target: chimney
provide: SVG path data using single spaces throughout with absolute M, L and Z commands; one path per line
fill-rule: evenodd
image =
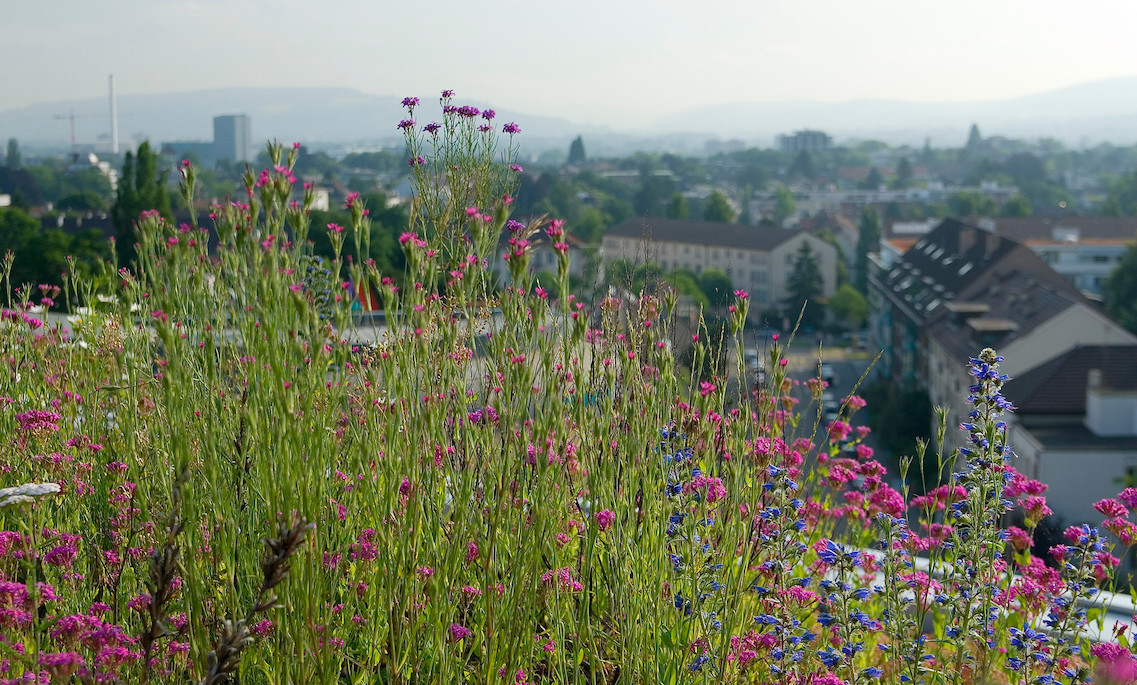
M 109 101 L 110 113 L 111 135 L 111 153 L 117 155 L 119 152 L 119 143 L 117 113 L 117 102 L 114 77 L 112 73 L 109 77 Z
M 1101 387 L 1103 378 L 1102 371 L 1099 369 L 1090 369 L 1087 374 L 1087 391 L 1091 391 L 1096 390 Z

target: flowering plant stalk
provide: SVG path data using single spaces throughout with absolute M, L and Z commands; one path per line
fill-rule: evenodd
M 348 226 L 330 225 L 334 257 L 317 260 L 307 239 L 313 191 L 293 178 L 297 149 L 270 144 L 271 168 L 247 173 L 245 197 L 208 209 L 209 225 L 172 225 L 154 212 L 138 217 L 138 260 L 91 282 L 65 284 L 76 306 L 67 327 L 42 320 L 34 308 L 61 293 L 49 284 L 25 286 L 0 316 L 0 430 L 9 444 L 0 462 L 9 483 L 0 508 L 0 682 L 240 682 L 655 683 L 1083 682 L 1095 667 L 1112 680 L 1133 679 L 1133 657 L 1124 639 L 1088 646 L 1084 629 L 1114 564 L 1103 533 L 1079 525 L 1051 567 L 1029 552 L 1030 530 L 1045 515 L 1044 486 L 1015 473 L 1007 443 L 998 355 L 985 350 L 972 362 L 974 414 L 964 427 L 970 441 L 956 476 L 916 498 L 891 486 L 856 420 L 864 400 L 846 397 L 838 418 L 821 427 L 822 381 L 789 374 L 784 339 L 763 341 L 769 378 L 752 396 L 721 377 L 690 374 L 672 356 L 679 343 L 674 292 L 583 302 L 568 293 L 570 225 L 545 218 L 512 218 L 517 124 L 493 125 L 495 114 L 459 106 L 446 91 L 440 124 L 419 124 L 419 100 L 409 97 L 403 122 L 416 190 L 411 221 L 400 238 L 407 271 L 385 274 L 368 259 L 368 212 L 358 195 L 347 196 Z M 735 350 L 740 373 L 749 296 L 738 290 L 729 311 L 730 334 L 710 343 L 705 326 L 695 339 L 694 363 Z M 1127 545 L 1137 540 L 1137 526 L 1127 519 L 1137 491 L 1098 503 L 1107 531 Z M 546 240 L 557 255 L 558 298 L 534 283 L 529 257 Z M 358 325 L 351 314 L 353 292 L 370 287 L 381 295 L 386 324 Z M 195 170 L 183 164 L 183 197 L 193 207 Z M 1021 512 L 1027 529 L 1005 526 L 1008 511 Z

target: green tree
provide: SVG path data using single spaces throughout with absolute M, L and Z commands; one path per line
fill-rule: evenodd
M 56 203 L 56 207 L 63 211 L 103 211 L 107 209 L 107 204 L 104 198 L 99 194 L 93 191 L 87 190 L 82 190 L 70 194 L 62 198 Z
M 637 217 L 658 217 L 663 213 L 665 201 L 669 200 L 677 190 L 675 180 L 669 176 L 645 173 L 634 197 L 634 209 Z
M 666 212 L 667 218 L 676 219 L 685 219 L 689 218 L 689 207 L 686 197 L 681 193 L 677 192 L 672 195 L 671 200 Z
M 1107 313 L 1119 324 L 1131 332 L 1137 333 L 1137 246 L 1131 246 L 1127 250 L 1118 264 L 1104 284 L 1105 297 L 1104 304 Z
M 868 313 L 868 302 L 865 296 L 853 286 L 847 283 L 840 286 L 829 301 L 828 306 L 835 316 L 849 329 L 857 329 L 861 327 Z
M 8 140 L 7 151 L 4 165 L 11 169 L 18 169 L 22 166 L 22 161 L 17 139 L 13 137 Z
M 993 216 L 996 212 L 996 206 L 993 199 L 977 192 L 965 191 L 960 191 L 949 197 L 947 201 L 949 212 L 955 217 L 980 216 Z
M 72 236 L 57 228 L 44 230 L 39 221 L 17 208 L 0 209 L 0 254 L 11 251 L 15 256 L 10 278 L 12 287 L 42 283 L 61 284 L 62 275 L 67 268 L 67 255 L 75 255 L 80 274 L 87 273 L 109 256 L 109 247 L 99 231 L 94 229 Z
M 884 182 L 883 176 L 877 167 L 873 166 L 865 180 L 860 185 L 861 188 L 867 190 L 878 190 Z
M 788 171 L 789 178 L 800 177 L 812 180 L 815 176 L 815 170 L 811 155 L 803 149 L 795 158 Z
M 116 199 L 111 211 L 112 220 L 115 226 L 119 265 L 127 266 L 135 259 L 135 240 L 134 223 L 143 211 L 158 210 L 169 222 L 173 220 L 166 183 L 169 171 L 165 169 L 159 170 L 159 159 L 157 154 L 151 150 L 149 142 L 145 141 L 139 146 L 136 156 L 128 151 L 124 157 L 123 172 L 118 184 Z
M 882 229 L 879 215 L 876 209 L 867 205 L 862 211 L 859 227 L 859 234 L 856 249 L 856 285 L 858 290 L 863 293 L 868 293 L 868 280 L 870 265 L 868 255 L 879 251 L 880 240 Z
M 914 173 L 912 166 L 907 157 L 902 157 L 898 164 L 896 171 L 896 177 L 893 183 L 893 187 L 897 189 L 906 189 L 912 186 Z
M 715 190 L 708 197 L 703 216 L 705 221 L 717 223 L 732 223 L 735 217 L 734 210 L 726 196 L 721 191 Z
M 724 307 L 732 303 L 734 287 L 730 278 L 722 269 L 711 268 L 702 272 L 698 277 L 698 284 L 712 306 L 717 307 Z
M 1046 181 L 1046 168 L 1042 160 L 1033 154 L 1027 152 L 1012 154 L 1003 164 L 1004 170 L 1019 187 Z
M 1007 201 L 1003 206 L 1000 212 L 1001 216 L 1008 217 L 1030 217 L 1032 212 L 1029 200 L 1021 194 L 1016 194 Z
M 774 223 L 780 227 L 784 226 L 786 221 L 793 215 L 796 210 L 792 192 L 783 184 L 779 184 L 775 192 Z
M 578 135 L 571 143 L 568 155 L 568 164 L 578 166 L 584 164 L 586 160 L 585 148 L 581 136 Z
M 1137 216 L 1137 169 L 1131 173 L 1115 180 L 1110 186 L 1102 208 L 1103 214 L 1114 216 Z
M 793 268 L 786 282 L 785 314 L 791 321 L 795 321 L 805 305 L 805 311 L 800 324 L 806 327 L 815 327 L 824 319 L 821 305 L 817 300 L 823 292 L 824 282 L 818 263 L 808 240 L 803 240 L 795 256 Z

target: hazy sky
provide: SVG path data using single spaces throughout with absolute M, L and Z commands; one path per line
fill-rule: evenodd
M 0 110 L 39 102 L 105 95 L 108 74 L 114 72 L 120 93 L 149 93 L 238 86 L 345 86 L 380 95 L 435 97 L 442 87 L 500 108 L 621 127 L 650 122 L 661 114 L 700 104 L 797 99 L 834 101 L 863 98 L 945 101 L 1002 99 L 1100 79 L 1137 74 L 1137 3 L 1133 0 L 954 0 L 936 3 L 889 0 L 359 0 L 320 3 L 286 0 L 40 0 L 3 2 L 0 48 Z

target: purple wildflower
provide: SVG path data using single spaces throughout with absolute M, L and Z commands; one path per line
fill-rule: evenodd
M 521 132 L 520 128 L 517 124 L 513 122 L 508 122 L 503 127 L 503 132 L 509 134 L 518 134 Z

